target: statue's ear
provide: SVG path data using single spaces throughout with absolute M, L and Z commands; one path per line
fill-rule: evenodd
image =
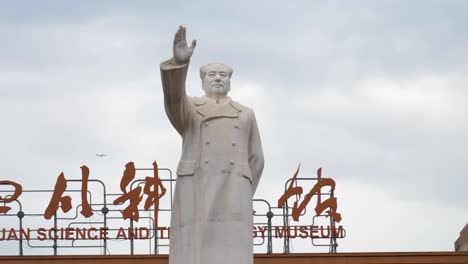
M 206 93 L 205 84 L 205 83 L 203 79 L 202 80 L 202 91 L 203 89 Z

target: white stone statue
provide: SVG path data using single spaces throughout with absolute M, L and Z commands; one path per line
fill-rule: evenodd
M 165 109 L 171 123 L 183 139 L 181 157 L 177 170 L 177 177 L 171 217 L 170 248 L 169 264 L 253 264 L 253 218 L 252 199 L 262 173 L 264 161 L 260 138 L 254 112 L 250 109 L 234 101 L 227 95 L 230 89 L 230 78 L 233 72 L 232 68 L 223 64 L 215 63 L 206 65 L 200 68 L 200 75 L 205 93 L 203 97 L 191 97 L 186 95 L 185 84 L 190 59 L 197 43 L 194 40 L 189 48 L 186 43 L 186 29 L 181 25 L 175 35 L 173 46 L 173 58 L 161 63 L 161 76 L 164 94 Z

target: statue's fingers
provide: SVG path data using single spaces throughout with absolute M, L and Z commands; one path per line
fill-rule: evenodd
M 175 34 L 174 39 L 174 45 L 178 43 L 179 41 L 180 43 L 180 40 L 181 36 L 180 38 L 181 32 L 181 27 L 179 27 L 179 28 Z
M 182 34 L 181 38 L 182 36 L 182 40 L 186 40 L 186 28 L 182 26 L 182 31 L 181 36 Z
M 196 42 L 198 41 L 194 40 L 193 39 L 191 46 L 190 45 L 190 49 L 193 53 L 193 51 L 196 46 Z

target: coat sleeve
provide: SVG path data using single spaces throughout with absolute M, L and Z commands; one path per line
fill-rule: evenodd
M 263 153 L 260 136 L 255 116 L 252 110 L 251 119 L 251 125 L 249 138 L 248 157 L 249 165 L 252 175 L 252 196 L 254 195 L 262 174 L 264 166 L 264 158 Z
M 176 65 L 172 58 L 165 61 L 160 64 L 161 78 L 163 88 L 165 111 L 171 123 L 181 136 L 182 135 L 186 120 L 186 113 L 188 110 L 189 105 L 187 95 L 186 97 L 185 85 L 189 62 L 182 65 Z

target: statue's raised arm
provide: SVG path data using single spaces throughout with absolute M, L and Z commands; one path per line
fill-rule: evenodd
M 175 35 L 173 43 L 173 58 L 162 62 L 160 66 L 162 83 L 164 95 L 165 110 L 171 123 L 181 136 L 185 125 L 185 113 L 187 109 L 187 101 L 185 89 L 185 84 L 188 68 L 188 66 L 196 44 L 196 40 L 192 40 L 192 45 L 188 48 L 186 40 L 186 27 L 180 26 Z

